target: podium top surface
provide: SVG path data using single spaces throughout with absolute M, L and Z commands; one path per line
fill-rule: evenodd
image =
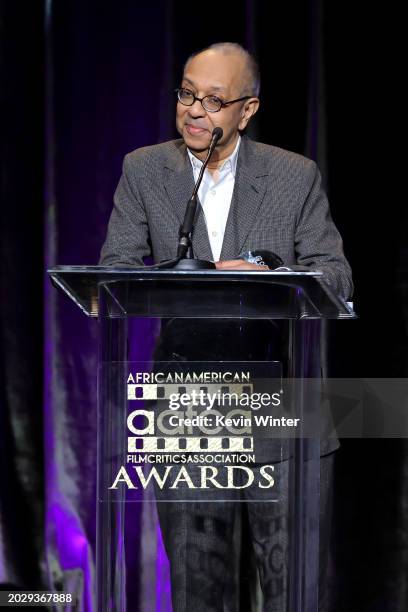
M 341 297 L 335 295 L 320 271 L 229 271 L 207 270 L 193 271 L 139 269 L 96 266 L 57 266 L 47 271 L 54 285 L 58 287 L 86 314 L 92 317 L 100 316 L 103 309 L 103 316 L 122 317 L 130 316 L 149 317 L 209 317 L 307 319 L 325 318 L 334 319 L 356 317 L 352 309 Z M 99 304 L 102 295 L 104 304 Z

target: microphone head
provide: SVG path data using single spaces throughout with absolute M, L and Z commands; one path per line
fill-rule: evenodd
M 223 135 L 223 131 L 221 127 L 215 127 L 212 132 L 212 139 L 216 141 L 216 142 L 221 139 Z

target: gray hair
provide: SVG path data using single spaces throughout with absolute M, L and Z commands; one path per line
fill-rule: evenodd
M 260 73 L 258 64 L 254 57 L 243 47 L 239 43 L 224 42 L 219 43 L 215 43 L 192 54 L 188 58 L 184 66 L 184 71 L 192 59 L 204 52 L 210 50 L 217 50 L 227 54 L 238 53 L 245 60 L 246 66 L 246 76 L 247 80 L 242 94 L 258 97 L 260 90 Z

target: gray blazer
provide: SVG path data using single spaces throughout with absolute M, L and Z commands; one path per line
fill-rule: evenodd
M 255 142 L 243 135 L 239 152 L 235 185 L 220 260 L 231 259 L 248 250 L 263 249 L 271 250 L 280 256 L 286 265 L 305 265 L 322 271 L 336 292 L 346 298 L 352 295 L 351 269 L 343 253 L 341 237 L 331 218 L 328 201 L 321 185 L 321 176 L 315 163 L 302 156 L 276 147 Z M 176 256 L 178 231 L 184 216 L 186 205 L 194 186 L 193 172 L 184 142 L 180 139 L 135 150 L 125 156 L 122 175 L 114 197 L 114 206 L 100 260 L 101 265 L 141 265 L 145 256 L 152 255 L 156 262 Z M 191 240 L 195 257 L 208 260 L 213 259 L 203 212 L 201 207 Z

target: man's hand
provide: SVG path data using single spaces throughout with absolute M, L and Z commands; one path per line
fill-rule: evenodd
M 246 260 L 240 259 L 233 260 L 228 260 L 215 262 L 216 269 L 221 270 L 239 270 L 246 271 L 250 270 L 261 271 L 266 271 L 270 269 L 267 266 L 259 265 L 247 262 Z

